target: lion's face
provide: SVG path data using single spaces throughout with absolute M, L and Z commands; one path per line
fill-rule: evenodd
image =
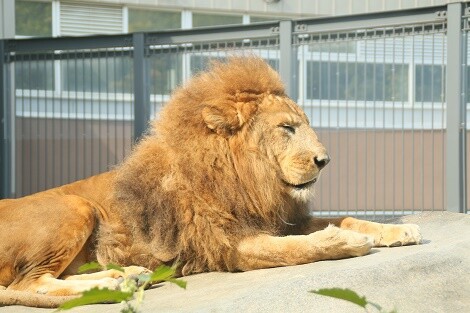
M 254 122 L 254 129 L 259 135 L 260 140 L 259 145 L 263 146 L 268 157 L 278 169 L 278 176 L 287 191 L 295 198 L 299 200 L 306 200 L 311 192 L 314 184 L 317 180 L 321 170 L 330 160 L 325 147 L 320 142 L 317 136 L 310 126 L 306 116 L 296 103 L 286 97 L 269 95 L 263 101 L 260 106 L 258 115 Z
M 319 176 L 321 170 L 329 161 L 329 157 L 325 148 L 319 141 L 317 136 L 309 125 L 308 118 L 296 103 L 286 96 L 269 94 L 252 95 L 240 93 L 240 95 L 220 101 L 214 101 L 206 105 L 202 112 L 203 118 L 208 128 L 220 135 L 229 138 L 233 145 L 240 147 L 242 151 L 252 151 L 263 154 L 263 165 L 250 165 L 259 168 L 251 170 L 258 172 L 267 170 L 276 172 L 276 177 L 283 189 L 295 199 L 301 201 L 306 201 L 309 197 L 313 186 Z

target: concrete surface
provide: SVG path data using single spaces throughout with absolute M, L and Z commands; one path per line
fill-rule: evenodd
M 424 242 L 418 246 L 373 249 L 372 253 L 363 257 L 340 260 L 319 262 L 305 265 L 261 270 L 242 273 L 208 273 L 186 277 L 187 291 L 168 283 L 146 292 L 142 312 L 353 312 L 365 312 L 360 308 L 345 301 L 315 295 L 308 292 L 313 289 L 338 287 L 343 288 L 350 288 L 388 310 L 396 309 L 399 313 L 420 312 L 470 312 L 470 215 L 442 212 L 436 212 L 407 216 L 394 222 L 416 223 L 421 226 Z M 120 312 L 122 304 L 100 304 L 73 309 L 69 312 Z M 0 312 L 30 312 L 37 313 L 54 311 L 46 309 L 35 309 L 16 306 L 0 308 Z

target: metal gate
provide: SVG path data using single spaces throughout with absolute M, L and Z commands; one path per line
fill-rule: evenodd
M 391 12 L 234 26 L 127 35 L 71 38 L 56 38 L 0 41 L 1 62 L 2 130 L 2 188 L 4 197 L 18 197 L 89 176 L 107 170 L 124 159 L 135 141 L 145 132 L 148 122 L 158 114 L 173 89 L 207 66 L 210 59 L 222 59 L 234 55 L 259 55 L 270 63 L 283 77 L 289 95 L 303 107 L 333 158 L 321 178 L 312 206 L 319 215 L 364 215 L 373 218 L 386 215 L 398 215 L 426 210 L 466 211 L 466 120 L 468 95 L 467 65 L 467 8 L 459 2 L 446 6 Z

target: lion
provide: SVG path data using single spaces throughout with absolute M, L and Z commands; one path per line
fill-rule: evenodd
M 352 217 L 318 218 L 312 216 L 308 204 L 321 171 L 330 162 L 330 157 L 309 123 L 307 116 L 295 102 L 288 97 L 278 73 L 259 57 L 234 57 L 216 63 L 207 71 L 199 74 L 176 90 L 149 131 L 123 163 L 110 171 L 76 182 L 21 198 L 0 200 L 0 283 L 6 290 L 0 291 L 1 305 L 19 304 L 38 307 L 55 307 L 63 301 L 93 287 L 119 288 L 119 276 L 134 275 L 163 264 L 174 265 L 181 276 L 210 271 L 246 271 L 367 255 L 372 247 L 417 244 L 421 241 L 419 226 L 412 224 L 391 225 L 360 220 Z M 104 265 L 111 263 L 125 267 L 125 273 L 113 270 L 77 275 L 78 267 L 92 260 Z

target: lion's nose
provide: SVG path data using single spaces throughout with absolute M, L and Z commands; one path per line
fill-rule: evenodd
M 324 168 L 330 161 L 330 158 L 328 154 L 324 154 L 326 155 L 318 156 L 314 157 L 314 162 L 317 166 L 320 169 Z

